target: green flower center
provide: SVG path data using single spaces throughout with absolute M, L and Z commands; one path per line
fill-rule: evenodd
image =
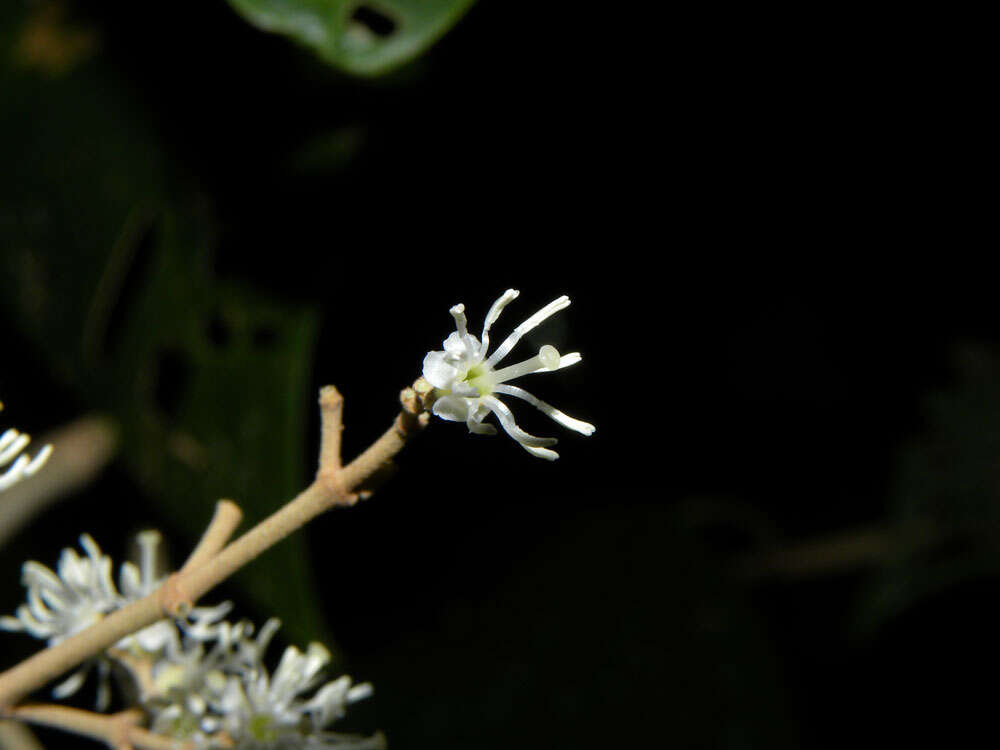
M 481 363 L 471 366 L 462 380 L 476 389 L 481 397 L 492 393 L 493 380 L 489 369 Z
M 278 735 L 273 725 L 273 721 L 270 716 L 263 714 L 257 714 L 249 722 L 248 729 L 251 736 L 255 739 L 265 741 L 273 741 L 277 739 Z

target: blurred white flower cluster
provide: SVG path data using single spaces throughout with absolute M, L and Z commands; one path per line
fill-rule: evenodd
M 268 621 L 254 638 L 253 626 L 245 621 L 231 623 L 223 619 L 232 608 L 229 602 L 213 607 L 194 607 L 184 619 L 162 620 L 125 638 L 91 664 L 87 664 L 53 690 L 55 696 L 62 699 L 78 691 L 95 664 L 99 672 L 97 709 L 106 710 L 111 700 L 110 673 L 128 675 L 130 689 L 149 715 L 151 731 L 176 739 L 193 742 L 198 748 L 238 748 L 242 750 L 281 750 L 335 748 L 342 750 L 375 750 L 384 746 L 380 735 L 368 738 L 326 732 L 327 726 L 345 715 L 347 706 L 372 694 L 371 684 L 353 685 L 347 675 L 321 686 L 323 669 L 332 661 L 328 650 L 315 642 L 303 653 L 290 645 L 272 675 L 264 664 L 264 654 L 280 623 L 275 618 Z M 0 617 L 0 629 L 25 632 L 52 645 L 88 627 L 106 614 L 156 590 L 167 578 L 157 571 L 158 532 L 139 534 L 140 564 L 123 563 L 117 590 L 112 579 L 110 558 L 102 553 L 92 538 L 85 534 L 79 539 L 85 555 L 64 548 L 56 572 L 32 560 L 23 565 L 22 581 L 28 589 L 27 602 L 19 607 L 14 617 Z
M 11 428 L 0 434 L 0 492 L 7 489 L 23 479 L 36 473 L 48 459 L 53 448 L 49 445 L 44 446 L 33 458 L 24 452 L 30 441 L 30 437 Z M 4 407 L 0 401 L 0 412 Z
M 518 427 L 510 410 L 497 395 L 505 395 L 526 401 L 563 426 L 589 436 L 596 430 L 593 425 L 570 417 L 519 387 L 506 383 L 524 375 L 558 370 L 578 363 L 583 358 L 576 352 L 562 356 L 553 345 L 543 345 L 535 357 L 499 369 L 495 368 L 522 337 L 552 315 L 571 305 L 568 297 L 561 296 L 517 326 L 492 354 L 488 356 L 490 327 L 496 322 L 504 308 L 519 295 L 519 291 L 509 288 L 491 307 L 486 316 L 480 340 L 468 332 L 464 304 L 454 305 L 450 310 L 457 328 L 443 343 L 443 350 L 429 352 L 423 362 L 423 378 L 435 388 L 433 414 L 445 420 L 465 422 L 471 433 L 494 435 L 497 429 L 483 421 L 492 411 L 508 435 L 533 455 L 550 460 L 558 459 L 558 453 L 549 447 L 558 443 L 557 438 L 542 438 L 531 435 Z

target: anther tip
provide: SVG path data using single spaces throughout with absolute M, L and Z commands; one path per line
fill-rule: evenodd
M 560 361 L 560 355 L 558 351 L 554 346 L 548 345 L 543 345 L 539 351 L 539 358 L 546 369 L 551 370 L 557 369 Z

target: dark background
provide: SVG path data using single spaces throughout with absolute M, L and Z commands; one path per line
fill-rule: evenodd
M 958 172 L 969 166 L 977 121 L 960 82 L 944 68 L 946 30 L 917 37 L 913 19 L 816 10 L 666 12 L 635 6 L 588 11 L 484 1 L 420 59 L 387 77 L 364 81 L 334 73 L 284 39 L 256 32 L 223 4 L 182 3 L 160 14 L 133 3 L 74 2 L 72 18 L 100 29 L 100 61 L 158 144 L 168 200 L 208 228 L 207 273 L 271 304 L 310 308 L 317 325 L 306 363 L 309 394 L 331 381 L 346 395 L 345 454 L 354 455 L 389 425 L 396 395 L 452 327 L 448 307 L 463 300 L 475 331 L 491 301 L 508 286 L 522 289 L 496 336 L 563 292 L 574 304 L 525 340 L 585 354 L 583 364 L 527 387 L 598 430 L 584 439 L 514 405 L 526 430 L 562 438 L 554 465 L 534 459 L 505 437 L 469 436 L 463 426 L 438 422 L 400 457 L 398 475 L 366 504 L 321 518 L 304 531 L 318 606 L 352 676 L 376 685 L 376 698 L 353 711 L 348 728 L 385 731 L 393 748 L 833 748 L 860 741 L 898 744 L 937 733 L 955 743 L 985 727 L 993 692 L 974 683 L 995 669 L 997 434 L 1000 430 L 995 283 L 954 251 L 980 247 L 970 225 L 983 201 Z M 48 513 L 4 550 L 3 611 L 21 601 L 14 570 L 28 555 L 48 564 L 85 529 L 120 560 L 131 532 L 152 524 L 173 535 L 174 559 L 182 558 L 193 500 L 175 497 L 176 512 L 152 502 L 131 464 L 119 460 L 92 487 Z M 6 305 L 2 331 L 4 422 L 38 434 L 82 413 L 115 408 L 54 365 L 48 346 Z M 318 422 L 311 406 L 296 410 L 302 484 L 312 469 Z M 926 549 L 896 542 L 915 519 L 935 530 Z M 34 174 L 30 160 L 1 180 L 11 201 Z M 861 556 L 837 553 L 818 540 L 876 539 Z M 5 636 L 4 666 L 31 651 L 26 638 Z M 209 317 L 208 338 L 224 347 L 232 324 Z M 84 78 L 76 94 L 100 110 L 105 95 Z M 32 251 L 72 263 L 71 251 L 54 240 Z M 142 265 L 125 284 L 121 316 L 142 284 Z M 277 612 L 241 602 L 241 611 L 259 621 Z M 20 137 L 26 125 L 8 117 L 0 137 Z M 799 571 L 788 549 L 804 550 L 816 564 Z M 77 747 L 65 736 L 47 732 L 49 747 Z M 157 390 L 163 408 L 182 394 Z

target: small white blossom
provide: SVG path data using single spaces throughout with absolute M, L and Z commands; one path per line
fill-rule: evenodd
M 80 538 L 80 543 L 86 553 L 86 557 L 80 557 L 74 549 L 67 548 L 62 551 L 58 566 L 58 575 L 46 566 L 34 561 L 27 561 L 22 568 L 22 582 L 27 588 L 27 603 L 17 608 L 16 617 L 0 617 L 0 628 L 13 631 L 22 631 L 54 645 L 97 622 L 103 615 L 117 608 L 120 600 L 111 577 L 111 559 L 103 554 L 90 536 L 84 533 Z
M 282 750 L 296 748 L 376 749 L 382 745 L 379 738 L 366 739 L 322 731 L 325 727 L 345 714 L 348 705 L 371 696 L 372 686 L 366 683 L 352 686 L 350 677 L 343 676 L 321 687 L 309 698 L 305 698 L 321 683 L 321 672 L 331 659 L 328 649 L 315 642 L 303 653 L 292 645 L 286 649 L 276 670 L 270 675 L 262 662 L 263 653 L 277 626 L 277 621 L 272 619 L 265 625 L 256 641 L 244 640 L 239 649 L 240 665 L 238 673 L 230 676 L 220 699 L 212 707 L 222 717 L 221 726 L 241 750 Z
M 167 574 L 161 571 L 158 559 L 158 550 L 162 537 L 158 531 L 150 530 L 139 533 L 137 537 L 140 553 L 138 566 L 131 562 L 124 562 L 121 567 L 119 582 L 124 604 L 136 601 L 152 593 L 166 581 Z M 168 652 L 172 654 L 180 653 L 179 633 L 173 620 L 163 619 L 123 639 L 115 646 L 125 649 L 138 649 L 147 653 Z M 215 607 L 196 607 L 191 610 L 186 620 L 179 621 L 187 640 L 208 641 L 216 638 L 219 623 L 232 608 L 231 603 L 227 602 Z
M 371 684 L 354 685 L 347 675 L 321 686 L 321 673 L 332 658 L 324 647 L 314 642 L 304 653 L 290 646 L 272 675 L 263 664 L 264 654 L 280 623 L 273 618 L 253 637 L 253 626 L 247 622 L 229 623 L 223 619 L 232 608 L 229 602 L 213 607 L 195 607 L 183 620 L 163 620 L 120 640 L 113 648 L 91 660 L 53 690 L 55 698 L 69 697 L 82 686 L 91 667 L 98 667 L 98 710 L 106 710 L 111 700 L 109 680 L 113 663 L 133 674 L 141 702 L 150 715 L 153 732 L 190 743 L 200 750 L 218 750 L 235 747 L 239 750 L 383 750 L 382 735 L 367 738 L 328 732 L 326 727 L 344 715 L 348 705 L 372 695 Z M 32 560 L 23 565 L 23 580 L 28 589 L 27 603 L 19 607 L 15 617 L 0 617 L 0 629 L 25 632 L 54 645 L 93 624 L 107 614 L 155 591 L 167 578 L 159 571 L 157 550 L 162 537 L 155 531 L 139 534 L 140 559 L 138 565 L 128 562 L 121 567 L 119 594 L 111 577 L 112 562 L 86 533 L 79 538 L 86 557 L 69 548 L 62 551 L 57 573 Z
M 238 662 L 234 659 L 233 648 L 248 631 L 249 623 L 232 624 L 223 621 L 212 628 L 216 642 L 210 650 L 201 640 L 184 640 L 184 650 L 178 653 L 166 653 L 154 662 L 151 670 L 152 692 L 142 696 L 142 700 L 153 717 L 151 728 L 154 732 L 194 743 L 196 747 L 211 747 L 212 735 L 220 730 L 222 723 L 220 718 L 211 712 L 210 705 L 218 703 L 222 698 L 227 682 L 227 672 L 238 669 Z
M 46 641 L 50 647 L 91 626 L 107 614 L 147 595 L 160 586 L 167 577 L 157 573 L 157 548 L 161 538 L 157 531 L 142 532 L 138 538 L 141 552 L 139 567 L 127 561 L 122 565 L 120 579 L 122 594 L 116 590 L 112 577 L 112 562 L 89 535 L 83 534 L 79 541 L 87 555 L 82 557 L 71 547 L 62 551 L 56 572 L 35 561 L 27 561 L 22 568 L 22 582 L 27 588 L 27 603 L 18 607 L 15 617 L 0 617 L 0 629 L 21 632 Z M 181 623 L 183 634 L 172 620 L 164 619 L 120 640 L 114 648 L 141 657 L 155 657 L 169 661 L 182 660 L 193 643 L 218 639 L 222 618 L 231 610 L 231 604 L 227 602 L 215 607 L 195 607 Z M 102 710 L 110 701 L 109 675 L 111 661 L 103 654 L 82 667 L 53 689 L 55 698 L 66 698 L 81 688 L 91 667 L 97 664 L 99 676 L 97 704 Z
M 103 554 L 90 536 L 84 533 L 80 538 L 80 543 L 86 553 L 86 557 L 80 557 L 74 549 L 67 548 L 62 551 L 58 566 L 58 575 L 46 566 L 34 561 L 27 561 L 22 568 L 22 583 L 28 588 L 27 603 L 18 607 L 15 617 L 0 617 L 0 629 L 25 632 L 37 638 L 46 640 L 49 646 L 55 645 L 98 621 L 106 614 L 120 606 L 121 600 L 115 589 L 111 576 L 111 559 Z M 83 685 L 92 663 L 87 663 L 68 678 L 54 688 L 53 695 L 59 699 L 73 694 Z M 98 696 L 98 705 L 104 705 L 109 698 L 106 686 L 109 665 L 98 660 L 101 681 Z
M 33 458 L 24 452 L 30 441 L 30 437 L 12 428 L 0 434 L 0 491 L 5 490 L 25 478 L 33 475 L 45 464 L 52 452 L 52 445 L 45 445 Z M 0 401 L 0 412 L 4 404 Z
M 496 369 L 498 365 L 524 335 L 555 313 L 569 306 L 570 300 L 565 296 L 558 298 L 517 326 L 496 350 L 488 356 L 490 327 L 496 322 L 505 306 L 519 295 L 518 290 L 508 289 L 491 307 L 486 317 L 480 340 L 468 332 L 464 305 L 458 304 L 450 309 L 457 328 L 443 343 L 444 351 L 430 351 L 423 361 L 423 376 L 435 389 L 434 415 L 449 421 L 464 421 L 472 433 L 495 435 L 496 429 L 483 421 L 492 411 L 508 435 L 533 455 L 550 460 L 558 459 L 558 454 L 549 447 L 557 443 L 557 438 L 541 438 L 530 435 L 518 427 L 510 410 L 497 395 L 504 395 L 525 400 L 563 426 L 589 436 L 596 430 L 593 425 L 570 417 L 522 389 L 506 383 L 527 374 L 557 370 L 581 362 L 580 353 L 562 355 L 551 345 L 542 346 L 537 355 L 519 363 Z

